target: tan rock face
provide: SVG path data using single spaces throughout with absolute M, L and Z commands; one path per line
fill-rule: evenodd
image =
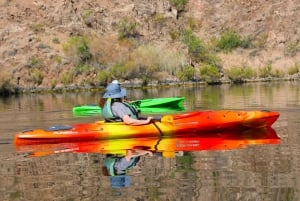
M 183 12 L 177 11 L 168 0 L 159 1 L 153 0 L 126 0 L 122 1 L 112 0 L 89 0 L 85 1 L 73 0 L 38 0 L 34 1 L 22 0 L 0 0 L 0 72 L 6 72 L 14 82 L 24 86 L 44 86 L 55 85 L 57 81 L 52 81 L 66 71 L 74 71 L 74 66 L 68 59 L 62 49 L 62 44 L 72 36 L 81 35 L 95 35 L 100 36 L 118 34 L 117 25 L 122 18 L 130 19 L 137 23 L 141 41 L 155 43 L 174 48 L 183 48 L 181 44 L 170 39 L 170 31 L 181 30 L 188 25 L 188 19 L 192 19 L 195 25 L 194 32 L 205 41 L 209 41 L 212 36 L 219 36 L 225 29 L 233 29 L 237 31 L 243 36 L 250 36 L 257 46 L 251 49 L 239 50 L 226 54 L 219 54 L 223 62 L 223 68 L 228 68 L 232 66 L 241 66 L 246 64 L 254 68 L 258 68 L 271 62 L 274 68 L 286 68 L 300 61 L 300 44 L 299 40 L 300 30 L 300 0 L 270 0 L 266 1 L 254 0 L 189 0 Z M 85 81 L 84 75 L 77 75 L 73 82 Z M 41 83 L 37 80 L 40 73 L 43 78 Z

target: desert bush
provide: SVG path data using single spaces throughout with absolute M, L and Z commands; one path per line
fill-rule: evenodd
M 161 65 L 160 60 L 161 62 L 161 56 L 162 52 L 161 49 L 156 46 L 150 45 L 143 45 L 134 50 L 132 54 L 132 57 L 135 63 L 136 68 L 137 68 L 140 75 L 146 75 L 151 78 L 154 72 L 160 70 Z
M 131 38 L 132 36 L 133 38 L 136 37 L 138 34 L 137 27 L 137 23 L 133 20 L 131 20 L 127 18 L 124 18 L 120 20 L 120 21 L 117 25 L 118 35 L 119 33 L 119 39 Z
M 34 24 L 29 24 L 29 28 L 35 33 L 37 33 L 45 31 L 44 25 L 37 23 L 32 23 Z
M 195 62 L 205 62 L 205 54 L 206 56 L 208 51 L 207 48 L 205 46 L 203 41 L 193 34 L 191 30 L 185 30 L 182 35 L 182 39 L 183 41 L 187 46 L 189 54 Z
M 97 79 L 100 84 L 104 84 L 107 83 L 112 80 L 112 75 L 109 71 L 103 70 L 99 70 L 97 73 Z
M 40 68 L 43 64 L 43 63 L 42 59 L 41 59 L 37 57 L 33 56 L 29 58 L 27 62 L 26 66 L 30 68 Z
M 180 12 L 185 10 L 185 5 L 187 4 L 188 0 L 169 0 L 172 6 L 173 6 Z
M 114 35 L 106 35 L 101 37 L 95 36 L 91 37 L 90 42 L 89 48 L 90 52 L 92 55 L 92 62 L 107 66 L 113 65 L 116 63 L 125 63 L 129 56 L 131 51 L 135 48 L 135 44 L 134 41 L 130 40 L 122 39 L 124 40 L 118 40 L 118 36 Z
M 162 28 L 165 24 L 167 20 L 167 19 L 164 15 L 157 13 L 154 15 L 153 15 L 151 19 L 152 19 L 152 21 L 156 28 Z
M 195 75 L 195 68 L 189 65 L 186 65 L 182 70 L 177 72 L 177 77 L 182 81 L 186 81 L 193 80 Z
M 218 66 L 218 64 L 220 61 L 220 60 L 214 52 L 210 49 L 208 45 L 205 45 L 203 41 L 196 36 L 191 30 L 185 30 L 182 34 L 182 41 L 187 45 L 188 51 L 189 54 L 193 62 L 199 63 L 200 62 L 211 65 Z
M 255 48 L 263 49 L 266 45 L 267 43 L 268 37 L 268 33 L 262 33 L 261 35 L 257 36 L 253 42 L 252 43 Z
M 221 73 L 217 67 L 213 65 L 205 64 L 204 66 L 200 68 L 200 75 L 203 81 L 208 82 L 206 83 L 210 83 L 219 82 L 219 81 L 221 77 Z
M 113 79 L 126 78 L 127 76 L 126 77 L 127 73 L 127 66 L 124 64 L 115 64 L 109 69 L 111 69 L 110 71 L 113 76 Z
M 250 47 L 250 39 L 248 38 L 245 40 L 243 40 L 241 36 L 239 34 L 232 30 L 227 30 L 229 31 L 225 31 L 217 41 L 217 43 L 216 45 L 218 49 L 226 52 L 230 52 L 234 49 L 238 47 L 242 47 L 245 48 Z
M 247 79 L 253 78 L 255 74 L 253 70 L 253 69 L 247 66 L 241 67 L 233 67 L 225 70 L 225 73 L 232 82 L 237 83 L 243 82 Z
M 69 71 L 67 72 L 65 72 L 60 75 L 60 77 L 61 83 L 66 84 L 64 85 L 71 84 L 73 81 L 73 73 Z
M 30 69 L 29 73 L 30 72 L 31 79 L 34 84 L 40 85 L 42 82 L 44 77 L 43 76 L 41 70 L 34 68 L 35 69 Z
M 90 71 L 91 67 L 89 65 L 80 63 L 81 64 L 77 64 L 75 67 L 74 75 L 76 76 L 80 74 L 85 74 L 87 75 Z
M 264 78 L 266 78 L 272 75 L 271 73 L 272 71 L 272 65 L 270 64 L 268 64 L 258 69 L 258 73 L 259 77 Z
M 294 64 L 294 65 L 288 68 L 288 74 L 291 75 L 292 75 L 296 74 L 300 72 L 299 64 L 297 63 Z
M 178 40 L 176 39 L 180 38 L 180 33 L 177 29 L 173 29 L 169 31 L 169 35 L 173 41 Z
M 73 36 L 75 37 L 71 37 L 67 42 L 63 43 L 63 50 L 68 56 L 72 58 L 73 62 L 76 64 L 85 63 L 91 59 L 92 58 L 92 54 L 90 53 L 89 46 L 89 40 L 87 37 L 83 36 Z
M 285 76 L 286 74 L 284 70 L 276 68 L 277 69 L 272 70 L 271 75 L 272 77 L 281 78 Z
M 299 52 L 300 52 L 300 43 L 297 39 L 297 41 L 290 41 L 285 44 L 284 51 L 284 55 L 287 56 L 293 57 L 294 56 Z

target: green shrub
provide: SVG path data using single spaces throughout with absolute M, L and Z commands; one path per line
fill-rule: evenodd
M 75 67 L 75 76 L 80 74 L 84 74 L 85 72 L 86 76 L 89 72 L 91 68 L 89 65 L 80 63 L 81 64 L 77 64 Z
M 114 64 L 111 68 L 111 72 L 115 79 L 120 78 L 126 78 L 127 73 L 127 69 L 126 65 L 122 64 Z
M 54 60 L 57 64 L 61 64 L 62 62 L 62 57 L 58 55 L 56 55 L 55 57 L 54 55 Z
M 193 80 L 195 75 L 195 68 L 191 66 L 188 65 L 184 67 L 182 71 L 177 72 L 177 77 L 182 81 L 186 81 Z
M 234 31 L 231 30 L 224 32 L 221 36 L 217 43 L 217 48 L 218 48 L 223 51 L 227 52 L 231 52 L 234 49 L 242 45 L 243 43 L 243 42 L 240 35 L 239 35 Z
M 31 57 L 30 57 L 26 66 L 30 68 L 38 68 L 42 66 L 43 64 L 42 60 L 40 58 L 33 56 Z
M 185 30 L 182 35 L 182 39 L 183 41 L 187 46 L 189 54 L 195 62 L 205 62 L 206 58 L 206 56 L 208 53 L 208 51 L 205 46 L 202 40 L 201 40 L 193 34 L 191 30 Z
M 63 51 L 74 60 L 75 64 L 85 63 L 91 59 L 92 57 L 92 55 L 89 50 L 89 40 L 86 38 L 88 37 L 80 36 L 73 36 L 75 37 L 71 37 L 68 41 L 63 44 Z
M 101 70 L 97 72 L 97 79 L 100 84 L 104 84 L 111 80 L 112 80 L 112 75 L 109 71 L 105 70 Z
M 217 67 L 213 65 L 205 64 L 204 66 L 200 68 L 200 75 L 203 81 L 208 82 L 206 83 L 210 83 L 219 82 L 221 77 L 221 74 Z
M 169 31 L 169 34 L 172 40 L 174 41 L 179 38 L 180 38 L 180 34 L 178 30 L 172 29 L 174 30 Z
M 31 77 L 31 78 L 33 82 L 34 83 L 38 85 L 39 85 L 41 84 L 43 80 L 43 76 L 41 70 L 37 69 L 30 69 L 30 72 L 29 70 Z
M 266 78 L 272 75 L 271 73 L 272 71 L 272 65 L 270 64 L 268 64 L 263 67 L 259 68 L 259 77 L 264 78 Z
M 73 81 L 73 73 L 71 72 L 66 72 L 62 74 L 61 73 L 60 79 L 63 84 L 68 85 L 66 84 L 71 84 Z
M 184 11 L 185 7 L 186 3 L 187 5 L 188 0 L 169 0 L 172 6 L 174 6 L 179 12 Z
M 299 65 L 300 64 L 296 63 L 294 65 L 288 68 L 288 73 L 289 75 L 293 75 L 299 73 L 300 72 L 299 68 L 300 70 Z
M 126 18 L 124 18 L 118 23 L 117 27 L 119 36 L 119 39 L 123 39 L 132 37 L 136 37 L 138 35 L 137 28 L 137 23 Z
M 225 70 L 225 72 L 228 77 L 232 82 L 237 83 L 243 82 L 247 79 L 248 79 L 252 78 L 255 74 L 253 70 L 249 67 L 245 66 L 247 67 L 233 67 Z

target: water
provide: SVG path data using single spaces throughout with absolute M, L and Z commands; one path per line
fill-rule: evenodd
M 228 145 L 210 150 L 204 150 L 184 153 L 175 157 L 149 156 L 143 156 L 139 165 L 129 171 L 130 181 L 130 186 L 122 188 L 112 188 L 109 177 L 103 175 L 101 168 L 103 164 L 104 155 L 96 153 L 71 153 L 45 154 L 38 157 L 29 157 L 28 152 L 18 152 L 13 145 L 13 138 L 16 132 L 32 128 L 45 127 L 60 124 L 69 124 L 83 122 L 91 122 L 102 118 L 100 116 L 82 117 L 74 116 L 71 111 L 74 105 L 88 103 L 97 103 L 99 98 L 99 92 L 70 93 L 58 94 L 29 94 L 4 99 L 0 99 L 0 173 L 1 177 L 0 190 L 0 200 L 43 200 L 47 201 L 76 200 L 152 200 L 231 201 L 235 200 L 248 201 L 299 201 L 300 177 L 300 137 L 300 82 L 267 82 L 242 85 L 200 86 L 188 86 L 148 89 L 127 89 L 128 97 L 134 99 L 177 96 L 182 96 L 186 98 L 184 104 L 186 111 L 202 109 L 240 109 L 244 110 L 261 109 L 280 111 L 280 117 L 273 127 L 280 139 L 280 143 L 269 144 L 251 145 L 241 148 L 226 149 Z

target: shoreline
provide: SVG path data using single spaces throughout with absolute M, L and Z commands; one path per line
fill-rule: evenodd
M 295 76 L 280 78 L 261 78 L 245 80 L 239 83 L 235 83 L 229 80 L 221 80 L 215 83 L 208 83 L 201 81 L 190 81 L 186 82 L 178 81 L 152 82 L 143 87 L 142 82 L 133 81 L 133 82 L 126 81 L 121 85 L 126 88 L 147 88 L 166 87 L 181 86 L 212 85 L 233 84 L 231 85 L 240 84 L 254 83 L 265 82 L 277 82 L 300 81 L 300 75 Z M 0 89 L 0 97 L 7 97 L 15 95 L 24 94 L 31 94 L 54 93 L 77 92 L 82 92 L 93 91 L 97 92 L 105 89 L 106 86 L 102 85 L 94 86 L 88 85 L 84 86 L 70 85 L 68 86 L 62 86 L 53 88 L 37 87 L 14 87 L 10 86 L 10 87 L 4 89 Z

